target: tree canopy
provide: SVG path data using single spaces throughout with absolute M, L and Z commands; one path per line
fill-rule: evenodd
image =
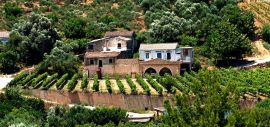
M 209 36 L 206 39 L 206 41 L 203 47 L 203 53 L 207 56 L 216 60 L 225 59 L 238 58 L 242 58 L 244 53 L 245 54 L 252 51 L 251 50 L 252 48 L 251 45 L 250 40 L 246 37 L 247 36 L 242 34 L 237 30 L 236 26 L 231 24 L 227 22 L 221 22 L 217 24 L 217 29 L 215 29 L 211 31 Z
M 54 44 L 59 37 L 57 32 L 53 27 L 50 20 L 47 18 L 40 15 L 34 14 L 33 14 L 26 20 L 24 20 L 19 23 L 15 24 L 11 34 L 10 37 L 8 44 L 9 49 L 14 50 L 19 54 L 19 60 L 22 62 L 29 64 L 35 64 L 41 61 L 44 53 L 49 53 L 53 47 Z

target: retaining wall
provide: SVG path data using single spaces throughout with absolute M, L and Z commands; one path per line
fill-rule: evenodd
M 49 101 L 55 102 L 61 105 L 76 104 L 85 104 L 93 106 L 102 106 L 119 107 L 124 109 L 133 110 L 142 110 L 146 107 L 153 110 L 153 108 L 158 107 L 162 107 L 163 105 L 164 100 L 169 100 L 172 104 L 172 97 L 170 96 L 158 96 L 138 95 L 132 95 L 114 94 L 104 93 L 74 92 L 69 92 L 50 90 L 41 90 L 36 89 L 32 90 L 23 90 L 26 92 L 38 98 L 43 99 Z

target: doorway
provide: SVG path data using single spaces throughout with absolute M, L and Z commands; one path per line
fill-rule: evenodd
M 103 65 L 102 60 L 99 60 L 99 67 L 103 67 Z

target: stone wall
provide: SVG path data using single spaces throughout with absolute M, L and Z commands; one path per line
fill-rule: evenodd
M 78 92 L 72 92 L 74 93 L 68 92 L 49 90 L 41 90 L 35 89 L 33 90 L 25 90 L 25 92 L 29 93 L 34 96 L 38 98 L 57 103 L 61 105 L 76 104 L 85 104 L 93 106 L 103 106 L 118 107 L 129 110 L 142 110 L 146 107 L 150 109 L 152 109 L 156 107 L 162 107 L 163 105 L 164 100 L 168 100 L 172 103 L 172 97 L 170 96 L 158 96 L 138 95 L 128 95 L 118 94 L 98 93 Z

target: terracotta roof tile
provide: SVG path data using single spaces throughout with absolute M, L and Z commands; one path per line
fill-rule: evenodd
M 86 58 L 101 58 L 112 57 L 116 57 L 121 53 L 119 52 L 86 52 L 85 55 Z
M 127 37 L 131 37 L 135 34 L 134 33 L 133 31 L 114 31 L 112 32 L 107 32 L 105 33 L 105 37 L 115 37 L 120 36 Z
M 165 50 L 174 49 L 178 48 L 178 43 L 158 43 L 156 44 L 142 44 L 140 45 L 140 49 L 138 50 Z

